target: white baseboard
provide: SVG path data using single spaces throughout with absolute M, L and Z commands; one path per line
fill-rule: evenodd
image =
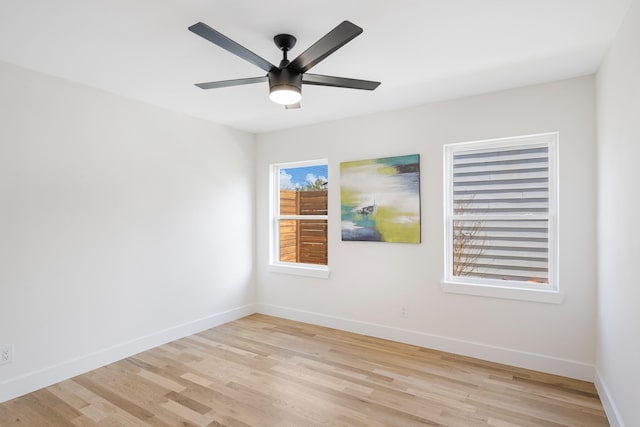
M 594 382 L 599 396 L 604 408 L 611 427 L 625 427 L 625 426 L 609 391 L 598 369 L 595 367 L 595 380 Z
M 268 304 L 256 303 L 258 313 L 309 323 L 419 346 L 528 369 L 589 381 L 594 381 L 594 368 L 591 364 L 540 354 L 506 348 L 431 334 L 413 330 L 404 329 L 301 310 Z
M 9 379 L 0 383 L 0 403 L 4 402 L 100 367 L 174 340 L 197 333 L 210 328 L 241 318 L 256 312 L 255 304 L 250 304 L 244 306 L 218 313 L 209 316 L 172 327 L 76 358 L 56 365 Z
M 174 340 L 256 313 L 260 313 L 376 337 L 505 364 L 590 381 L 594 381 L 594 369 L 591 364 L 463 340 L 383 325 L 268 304 L 258 303 L 243 306 L 170 328 L 120 344 L 46 368 L 0 382 L 0 403 L 4 402 L 86 372 Z M 602 380 L 597 376 L 596 383 L 608 416 L 619 420 L 619 416 Z M 619 421 L 617 426 L 624 427 Z

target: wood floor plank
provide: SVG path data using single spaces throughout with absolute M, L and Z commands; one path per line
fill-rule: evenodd
M 511 427 L 544 427 L 609 426 L 594 385 L 590 383 L 332 329 L 256 314 L 158 347 L 0 405 L 0 427 L 61 426 L 91 427 L 134 426 L 281 427 L 326 426 L 382 427 L 386 426 Z

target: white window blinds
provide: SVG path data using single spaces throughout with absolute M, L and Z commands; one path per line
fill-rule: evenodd
M 552 224 L 555 208 L 555 181 L 553 147 L 551 143 L 557 134 L 550 134 L 535 137 L 513 138 L 499 142 L 458 144 L 448 147 L 449 180 L 448 209 L 448 277 L 481 279 L 493 284 L 499 281 L 501 285 L 517 283 L 517 287 L 551 287 L 554 266 L 550 262 L 555 251 Z

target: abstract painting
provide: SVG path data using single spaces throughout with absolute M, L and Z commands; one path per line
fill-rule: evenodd
M 342 241 L 369 241 L 415 243 L 420 243 L 420 163 L 418 154 L 347 162 L 340 163 Z

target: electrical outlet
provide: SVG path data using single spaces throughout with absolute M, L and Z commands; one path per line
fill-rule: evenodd
M 0 365 L 1 365 L 13 362 L 13 345 L 7 345 L 0 347 Z
M 409 315 L 408 308 L 409 307 L 405 305 L 401 307 L 400 316 L 404 318 L 407 318 Z

